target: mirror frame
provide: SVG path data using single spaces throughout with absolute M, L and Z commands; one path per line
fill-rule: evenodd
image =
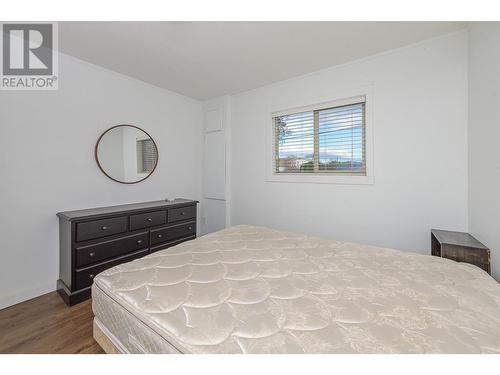
M 129 124 L 120 124 L 111 127 L 104 131 L 99 137 L 96 142 L 94 150 L 94 154 L 95 160 L 98 166 L 102 173 L 110 179 L 116 182 L 123 184 L 135 184 L 143 181 L 151 176 L 155 171 L 159 161 L 159 151 L 156 143 L 149 133 L 137 126 Z M 156 149 L 157 155 L 157 159 L 153 169 L 148 175 L 138 181 L 128 182 L 118 180 L 112 177 L 104 170 L 99 161 L 98 156 L 98 147 L 101 140 L 108 132 L 116 128 L 125 126 L 135 128 L 143 132 L 150 138 L 154 145 Z

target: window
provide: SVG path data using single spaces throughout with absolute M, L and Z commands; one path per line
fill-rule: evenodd
M 273 165 L 273 174 L 338 174 L 366 176 L 365 108 L 366 98 L 362 96 L 319 107 L 310 107 L 305 110 L 298 110 L 273 115 L 274 136 Z
M 155 164 L 157 160 L 157 152 L 156 147 L 152 139 L 149 138 L 145 139 L 137 139 L 137 173 L 148 173 L 152 172 L 155 167 Z

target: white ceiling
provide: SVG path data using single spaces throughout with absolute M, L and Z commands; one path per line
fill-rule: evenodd
M 92 63 L 190 97 L 203 100 L 226 94 L 232 94 L 354 60 L 464 28 L 467 24 L 459 22 L 60 22 L 59 27 L 59 46 L 61 51 Z

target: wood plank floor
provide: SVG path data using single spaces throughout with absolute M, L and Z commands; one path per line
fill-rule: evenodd
M 68 308 L 56 291 L 7 308 L 0 311 L 0 353 L 23 353 L 27 354 L 38 353 L 48 354 L 53 353 L 85 353 L 89 354 L 104 353 L 100 347 L 93 338 L 92 327 L 93 314 L 91 307 L 91 299 Z

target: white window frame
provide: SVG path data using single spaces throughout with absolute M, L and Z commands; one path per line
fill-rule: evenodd
M 288 106 L 275 107 L 268 110 L 268 117 L 266 122 L 266 181 L 271 182 L 306 183 L 315 183 L 338 184 L 369 185 L 374 184 L 373 157 L 373 133 L 374 129 L 372 116 L 373 108 L 373 96 L 371 87 L 366 87 L 356 90 L 347 90 L 325 100 L 318 99 L 314 101 L 304 101 Z M 321 173 L 276 173 L 274 166 L 274 148 L 275 143 L 274 118 L 278 116 L 322 109 L 350 104 L 359 99 L 361 97 L 365 97 L 365 152 L 366 174 L 362 175 L 351 174 Z

